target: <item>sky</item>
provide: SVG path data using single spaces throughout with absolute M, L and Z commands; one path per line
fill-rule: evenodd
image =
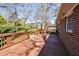
M 27 20 L 27 23 L 35 22 L 34 17 L 36 13 L 37 10 L 39 10 L 37 9 L 41 7 L 41 3 L 36 3 L 28 4 L 30 3 L 24 4 L 25 3 L 14 4 L 10 4 L 10 3 L 7 5 L 11 6 L 12 6 L 10 10 L 13 11 L 15 11 L 14 7 L 15 8 L 16 8 L 17 13 L 18 17 L 16 18 L 25 18 L 23 17 L 28 15 L 27 11 L 28 13 L 31 9 L 32 10 L 31 13 L 31 14 Z M 59 6 L 60 8 L 60 4 L 57 4 L 53 3 L 57 6 L 54 6 L 52 5 L 47 14 L 48 18 L 49 16 L 49 20 L 53 25 L 55 23 L 56 17 L 54 16 L 56 12 L 54 10 L 58 9 Z M 4 7 L 5 8 L 1 7 L 2 6 L 6 6 L 6 4 L 3 3 L 3 4 L 0 3 L 0 15 L 2 15 L 6 17 L 7 19 L 8 17 L 10 14 L 9 14 L 7 9 Z M 44 3 L 43 2 L 43 4 L 44 4 Z

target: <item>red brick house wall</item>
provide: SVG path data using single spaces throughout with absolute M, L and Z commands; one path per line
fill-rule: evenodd
M 78 5 L 73 9 L 73 13 L 71 14 L 72 18 L 72 23 L 73 29 L 72 33 L 68 32 L 66 32 L 66 17 L 62 16 L 64 17 L 60 23 L 58 22 L 62 19 L 58 20 L 60 17 L 59 17 L 61 13 L 61 9 L 60 8 L 60 12 L 57 20 L 57 26 L 59 26 L 59 31 L 60 29 L 59 34 L 59 35 L 61 39 L 66 47 L 70 54 L 71 55 L 79 55 L 79 5 Z M 70 6 L 71 6 L 71 4 L 69 4 L 65 7 Z M 66 8 L 64 7 L 66 6 L 62 7 L 61 8 Z M 66 4 L 65 3 L 65 5 L 66 5 Z M 75 5 L 75 4 L 74 3 L 74 5 Z
M 58 20 L 56 21 L 60 21 L 61 19 L 64 15 L 65 14 L 76 4 L 74 3 L 63 3 L 61 6 L 59 14 L 57 18 Z

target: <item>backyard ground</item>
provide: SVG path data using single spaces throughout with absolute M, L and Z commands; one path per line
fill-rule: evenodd
M 65 55 L 63 56 L 69 55 L 69 54 L 62 42 L 56 35 L 52 34 L 48 34 L 46 35 L 47 37 L 46 42 L 45 39 L 44 40 L 41 34 L 38 35 L 30 35 L 30 39 L 27 39 L 19 43 L 7 48 L 0 51 L 0 56 L 37 56 L 35 55 L 44 56 L 60 56 Z M 18 40 L 26 38 L 26 36 L 25 35 L 21 35 L 21 36 L 17 38 Z

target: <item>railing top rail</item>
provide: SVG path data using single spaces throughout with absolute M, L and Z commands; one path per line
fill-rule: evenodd
M 28 33 L 26 32 L 15 32 L 13 33 L 8 33 L 0 34 L 0 37 L 8 36 L 20 34 Z

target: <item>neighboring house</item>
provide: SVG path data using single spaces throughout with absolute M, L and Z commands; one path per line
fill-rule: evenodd
M 46 31 L 47 33 L 56 32 L 56 24 L 53 24 L 49 22 L 48 23 Z
M 56 26 L 54 25 L 50 25 L 49 27 L 48 25 L 47 32 L 56 32 Z
M 79 4 L 75 3 L 77 4 L 73 3 L 63 3 L 60 8 L 60 9 L 57 19 L 57 24 L 56 28 L 57 26 L 57 31 L 60 38 L 66 47 L 70 54 L 71 55 L 79 55 Z

